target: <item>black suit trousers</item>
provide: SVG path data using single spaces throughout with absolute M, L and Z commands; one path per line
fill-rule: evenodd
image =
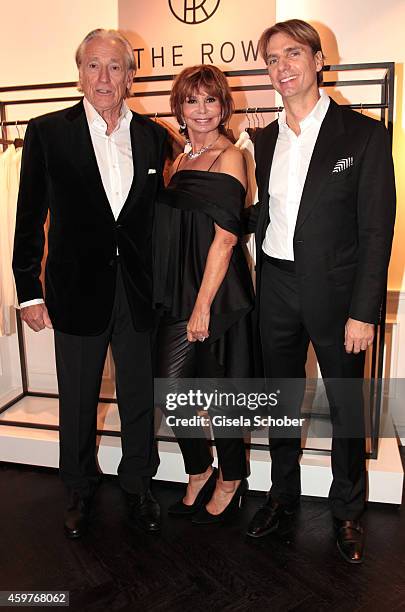
M 85 497 L 92 494 L 99 477 L 96 453 L 97 409 L 103 370 L 108 347 L 111 343 L 115 367 L 117 398 L 121 424 L 122 457 L 118 469 L 119 480 L 123 489 L 130 493 L 140 493 L 148 487 L 150 479 L 156 473 L 159 461 L 154 436 L 152 354 L 152 332 L 138 332 L 134 328 L 122 277 L 120 264 L 117 264 L 116 290 L 112 315 L 108 327 L 103 333 L 93 336 L 78 336 L 55 331 L 55 342 L 56 362 L 59 391 L 60 439 L 60 475 L 67 487 Z
M 312 342 L 323 378 L 329 403 L 333 430 L 332 452 L 331 456 L 333 479 L 329 494 L 332 513 L 337 519 L 354 520 L 360 516 L 364 508 L 366 491 L 365 444 L 362 427 L 364 417 L 361 384 L 355 386 L 350 398 L 343 399 L 338 379 L 363 379 L 365 354 L 346 354 L 344 346 L 344 328 L 332 345 L 324 346 Z M 287 396 L 295 405 L 289 407 L 290 412 L 299 413 L 305 390 L 305 366 L 310 337 L 306 329 L 302 314 L 298 280 L 294 272 L 282 270 L 263 257 L 261 276 L 261 294 L 259 320 L 265 376 L 280 381 L 284 379 L 299 379 Z M 272 462 L 271 475 L 272 482 L 271 495 L 280 502 L 289 504 L 297 501 L 301 490 L 299 461 L 301 453 L 301 438 L 297 436 L 288 438 L 281 437 L 270 439 L 270 450 Z M 339 428 L 342 418 L 356 423 L 355 432 L 352 437 L 341 435 Z

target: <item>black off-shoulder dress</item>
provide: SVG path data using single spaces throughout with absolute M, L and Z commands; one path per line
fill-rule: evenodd
M 209 250 L 215 235 L 215 224 L 239 237 L 242 233 L 240 217 L 244 206 L 245 192 L 243 185 L 232 175 L 217 172 L 192 170 L 180 170 L 174 174 L 167 188 L 160 193 L 156 223 L 154 298 L 164 311 L 158 335 L 158 378 L 224 377 L 231 378 L 246 378 L 252 375 L 253 367 L 251 314 L 254 298 L 253 284 L 240 240 L 234 247 L 227 272 L 212 303 L 210 313 L 210 336 L 204 343 L 187 341 L 186 330 L 202 281 Z M 236 480 L 246 476 L 246 461 L 242 437 L 226 439 L 226 433 L 214 430 L 219 461 L 225 480 Z M 187 473 L 195 474 L 204 472 L 212 461 L 209 446 L 203 436 L 193 439 L 182 437 L 182 432 L 173 428 L 181 448 Z

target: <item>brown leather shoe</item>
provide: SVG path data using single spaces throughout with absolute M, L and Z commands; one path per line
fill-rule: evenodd
M 353 564 L 359 564 L 363 562 L 364 558 L 364 539 L 365 541 L 364 530 L 358 520 L 342 520 L 334 519 L 335 528 L 337 532 L 337 547 L 340 553 L 347 562 Z
M 266 503 L 256 512 L 249 525 L 247 532 L 247 536 L 254 538 L 260 538 L 278 529 L 281 518 L 286 515 L 290 516 L 295 513 L 298 503 L 289 505 L 283 504 L 275 500 L 269 495 Z

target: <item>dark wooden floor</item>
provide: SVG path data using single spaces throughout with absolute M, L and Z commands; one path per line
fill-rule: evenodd
M 55 471 L 4 464 L 0 464 L 0 590 L 70 590 L 70 610 L 91 611 L 108 611 L 112 610 L 204 612 L 213 611 L 319 611 L 323 610 L 378 611 L 405 610 L 405 509 L 371 503 L 363 519 L 367 529 L 367 558 L 363 566 L 350 566 L 343 561 L 336 550 L 327 501 L 303 499 L 300 511 L 294 522 L 284 524 L 281 532 L 256 541 L 246 538 L 244 533 L 250 517 L 264 498 L 250 495 L 246 505 L 230 525 L 203 528 L 194 526 L 187 520 L 168 518 L 165 510 L 181 493 L 179 486 L 156 482 L 153 488 L 161 503 L 164 517 L 162 535 L 152 536 L 131 530 L 126 522 L 126 507 L 115 478 L 106 478 L 98 491 L 95 517 L 88 535 L 80 541 L 67 541 L 63 534 L 62 519 L 65 503 L 64 491 Z

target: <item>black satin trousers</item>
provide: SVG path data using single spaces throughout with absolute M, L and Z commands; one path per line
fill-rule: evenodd
M 224 368 L 217 360 L 208 342 L 198 342 L 192 343 L 187 340 L 187 320 L 181 320 L 165 315 L 161 320 L 158 332 L 157 343 L 157 377 L 174 379 L 191 378 L 215 379 L 224 377 Z M 241 431 L 239 437 L 223 437 L 227 434 L 222 427 L 212 427 L 214 434 L 219 466 L 224 480 L 239 480 L 245 478 L 247 474 L 247 466 L 245 446 Z M 198 432 L 198 437 L 184 437 L 184 430 L 172 427 L 183 456 L 186 474 L 202 474 L 213 461 L 211 446 L 202 429 Z M 176 408 L 176 416 L 182 417 L 197 414 L 197 408 L 189 406 Z

